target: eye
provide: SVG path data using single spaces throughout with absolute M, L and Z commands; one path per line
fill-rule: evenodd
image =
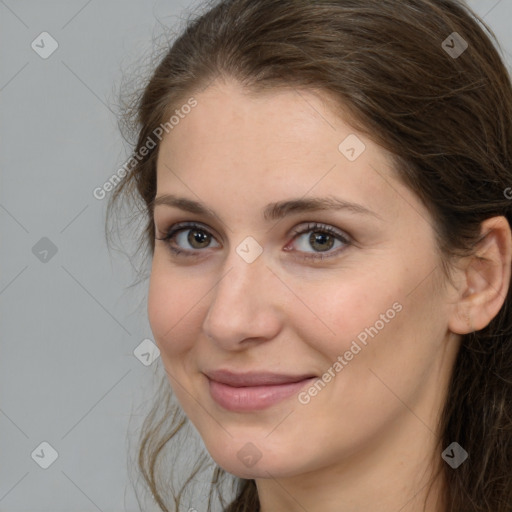
M 305 226 L 296 228 L 293 232 L 293 240 L 284 247 L 284 251 L 304 253 L 297 257 L 305 259 L 320 260 L 338 255 L 346 246 L 351 244 L 350 238 L 342 232 L 328 225 L 316 223 L 309 223 Z M 202 224 L 182 222 L 172 226 L 163 237 L 154 239 L 163 241 L 175 255 L 190 256 L 200 256 L 201 250 L 221 246 L 209 230 Z M 297 248 L 289 249 L 294 243 Z
M 294 242 L 299 251 L 307 254 L 300 257 L 307 259 L 323 259 L 338 255 L 343 248 L 351 244 L 350 238 L 342 232 L 330 226 L 316 223 L 310 223 L 301 228 L 297 228 L 294 232 Z M 290 244 L 285 247 L 285 250 L 289 250 Z M 338 250 L 332 250 L 333 248 Z
M 218 247 L 220 246 L 211 233 L 206 228 L 199 224 L 195 223 L 179 223 L 172 226 L 165 236 L 161 238 L 155 237 L 156 240 L 164 241 L 171 251 L 175 254 L 185 253 L 187 255 L 195 256 L 199 250 L 211 247 L 212 240 L 217 244 L 212 247 Z

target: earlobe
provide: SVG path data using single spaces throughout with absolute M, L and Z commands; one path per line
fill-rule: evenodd
M 498 313 L 505 300 L 510 286 L 511 268 L 512 236 L 510 226 L 504 215 L 487 219 L 481 224 L 481 231 L 482 237 L 475 248 L 474 255 L 470 257 L 464 270 L 464 276 L 463 285 L 460 289 L 460 295 L 452 317 L 448 326 L 451 331 L 458 334 L 465 334 L 485 328 Z

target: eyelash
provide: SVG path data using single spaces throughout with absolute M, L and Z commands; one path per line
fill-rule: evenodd
M 346 246 L 335 251 L 323 253 L 321 252 L 305 253 L 300 257 L 306 260 L 322 260 L 336 256 L 348 246 L 353 244 L 348 236 L 328 225 L 312 222 L 303 228 L 295 229 L 292 233 L 294 241 L 298 236 L 311 232 L 318 232 L 323 234 L 327 234 L 342 242 Z M 202 249 L 191 250 L 179 249 L 171 243 L 173 239 L 179 232 L 194 229 L 207 233 L 214 238 L 212 234 L 201 224 L 189 222 L 182 222 L 171 226 L 165 236 L 161 238 L 155 237 L 155 239 L 164 242 L 174 255 L 180 255 L 184 257 L 199 257 Z

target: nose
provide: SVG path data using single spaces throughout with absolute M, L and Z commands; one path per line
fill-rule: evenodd
M 244 350 L 249 342 L 254 343 L 263 342 L 273 338 L 278 334 L 282 324 L 282 311 L 279 305 L 285 302 L 279 299 L 284 287 L 266 265 L 264 258 L 261 256 L 251 263 L 247 263 L 233 251 L 226 263 L 222 277 L 212 291 L 212 299 L 203 323 L 203 332 L 216 343 L 225 350 L 235 351 Z

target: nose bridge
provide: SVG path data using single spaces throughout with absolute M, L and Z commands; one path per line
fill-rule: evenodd
M 225 271 L 213 290 L 209 309 L 204 321 L 204 332 L 218 343 L 232 346 L 248 338 L 269 338 L 274 336 L 278 328 L 278 314 L 276 308 L 276 293 L 274 289 L 271 271 L 267 268 L 265 260 L 260 254 L 255 260 L 245 259 L 234 249 L 225 263 Z M 247 248 L 240 244 L 242 249 Z

